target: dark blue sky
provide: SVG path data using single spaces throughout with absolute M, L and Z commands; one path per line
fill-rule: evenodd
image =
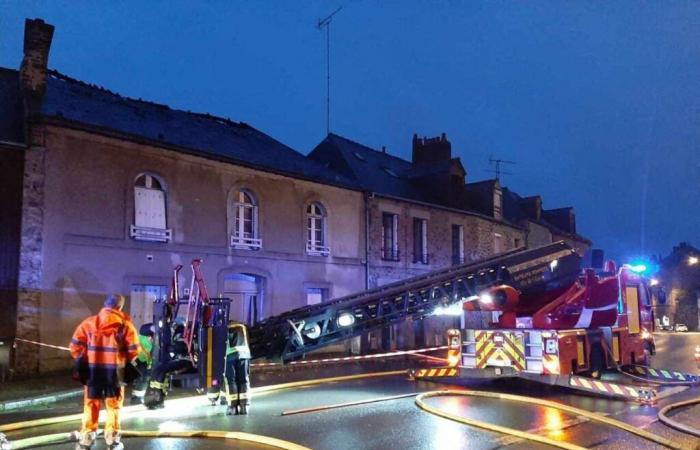
M 700 2 L 514 1 L 510 2 L 326 1 L 123 2 L 106 8 L 107 2 L 0 2 L 0 66 L 19 67 L 24 17 L 40 17 L 57 26 L 49 65 L 64 73 L 127 95 L 247 122 L 306 154 L 325 136 L 325 34 L 315 28 L 316 20 L 343 5 L 332 25 L 332 131 L 376 148 L 386 145 L 389 152 L 409 159 L 411 134 L 434 135 L 445 132 L 467 168 L 469 182 L 490 177 L 489 155 L 518 162 L 502 180 L 522 195 L 542 194 L 545 208 L 575 205 L 579 231 L 619 258 L 670 251 L 670 246 L 684 240 L 700 245 L 700 155 Z

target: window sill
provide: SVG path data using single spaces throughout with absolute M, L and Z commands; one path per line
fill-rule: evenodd
M 230 246 L 235 249 L 246 250 L 260 250 L 262 247 L 262 239 L 258 238 L 242 238 L 234 236 L 231 236 Z
M 306 247 L 306 254 L 310 256 L 321 256 L 326 257 L 330 255 L 330 248 L 326 246 L 313 245 L 307 244 Z
M 130 225 L 130 237 L 136 240 L 154 242 L 159 242 L 168 243 L 172 238 L 172 229 L 162 229 Z

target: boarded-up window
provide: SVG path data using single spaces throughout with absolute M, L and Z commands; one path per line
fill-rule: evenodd
M 134 186 L 134 221 L 130 228 L 130 234 L 134 239 L 142 240 L 166 242 L 170 240 L 171 232 L 167 227 L 166 208 L 166 199 L 165 192 L 160 181 L 155 176 L 144 174 L 137 177 Z

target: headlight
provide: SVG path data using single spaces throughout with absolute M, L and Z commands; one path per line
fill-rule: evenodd
M 350 326 L 354 323 L 355 319 L 354 315 L 350 314 L 352 313 L 345 312 L 340 314 L 337 320 L 338 325 L 341 327 L 345 327 Z

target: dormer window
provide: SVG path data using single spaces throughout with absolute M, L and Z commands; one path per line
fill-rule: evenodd
M 162 182 L 152 174 L 141 174 L 136 179 L 134 183 L 134 222 L 130 227 L 130 237 L 136 240 L 158 242 L 167 242 L 171 240 L 172 235 L 172 231 L 167 228 L 166 217 L 166 200 L 164 187 Z

